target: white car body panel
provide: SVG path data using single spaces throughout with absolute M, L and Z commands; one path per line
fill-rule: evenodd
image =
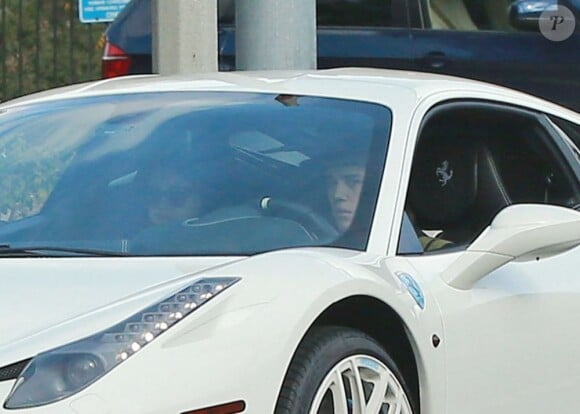
M 392 272 L 405 270 L 405 263 L 396 258 L 386 259 L 366 254 L 349 253 L 339 250 L 330 254 L 321 249 L 300 249 L 269 253 L 232 264 L 213 271 L 202 272 L 203 276 L 242 276 L 242 281 L 216 298 L 213 304 L 197 311 L 195 316 L 187 319 L 108 374 L 106 382 L 100 380 L 73 397 L 41 408 L 46 413 L 76 413 L 69 406 L 79 404 L 86 398 L 96 398 L 106 407 L 115 407 L 115 412 L 134 413 L 159 413 L 165 410 L 180 412 L 193 407 L 210 406 L 223 400 L 223 394 L 230 400 L 243 397 L 248 405 L 248 412 L 271 412 L 275 403 L 275 393 L 265 394 L 263 390 L 280 387 L 283 378 L 279 374 L 284 372 L 299 341 L 315 319 L 330 304 L 347 297 L 361 295 L 379 298 L 400 313 L 409 330 L 417 333 L 421 340 L 414 344 L 433 398 L 429 405 L 434 405 L 433 410 L 441 409 L 443 402 L 443 352 L 431 346 L 431 331 L 442 332 L 442 327 L 434 300 L 427 298 L 429 305 L 422 312 Z M 214 358 L 203 357 L 200 361 L 191 360 L 192 348 L 201 355 L 218 355 L 226 361 L 224 365 L 217 364 Z M 221 384 L 212 392 L 194 393 L 208 383 Z M 163 367 L 154 383 L 149 377 L 151 366 Z M 107 396 L 116 395 L 120 389 L 124 389 L 122 401 L 108 401 Z M 283 265 L 274 277 L 271 272 L 274 263 Z M 309 268 L 317 278 L 296 270 Z M 166 384 L 167 389 L 158 390 L 159 384 Z M 255 346 L 249 347 L 245 344 L 251 339 Z M 0 412 L 12 412 L 1 408 Z
M 527 413 L 542 413 L 553 410 L 572 413 L 577 400 L 574 390 L 580 385 L 578 376 L 569 374 L 580 370 L 580 361 L 577 356 L 575 320 L 580 310 L 580 282 L 569 270 L 577 266 L 580 247 L 560 255 L 538 261 L 509 263 L 478 282 L 472 289 L 464 291 L 446 286 L 437 276 L 429 283 L 441 309 L 446 341 L 445 347 L 447 354 L 454 357 L 446 359 L 447 405 L 447 412 L 456 413 L 468 407 L 472 413 L 504 412 L 520 412 L 523 401 Z M 451 253 L 408 259 L 421 275 L 441 271 L 453 262 L 460 253 Z
M 58 324 L 101 307 L 105 303 L 111 303 L 134 294 L 136 286 L 138 290 L 150 289 L 187 274 L 199 272 L 237 259 L 228 258 L 177 259 L 171 262 L 149 257 L 145 262 L 128 260 L 119 262 L 115 259 L 89 259 L 85 260 L 57 259 L 49 261 L 43 260 L 16 259 L 2 262 L 3 272 L 6 284 L 10 286 L 12 292 L 0 291 L 0 302 L 4 304 L 22 319 L 31 319 L 30 323 L 24 326 L 21 321 L 3 320 L 2 330 L 7 333 L 0 338 L 0 347 L 34 334 L 46 327 Z M 35 297 L 39 300 L 31 303 L 26 300 Z M 51 291 L 51 296 L 41 295 L 47 290 Z M 50 309 L 51 313 L 42 313 L 41 309 Z M 113 266 L 117 272 L 109 272 Z M 84 284 L 77 284 L 80 278 Z
M 547 102 L 507 89 L 455 78 L 370 69 L 343 69 L 312 73 L 290 72 L 198 75 L 190 79 L 166 79 L 150 76 L 107 80 L 27 97 L 0 105 L 0 109 L 69 97 L 166 90 L 229 90 L 329 96 L 381 103 L 392 109 L 394 115 L 385 171 L 369 241 L 366 253 L 324 248 L 305 248 L 267 253 L 248 258 L 164 258 L 0 259 L 0 274 L 4 275 L 0 297 L 0 368 L 103 329 L 159 300 L 200 276 L 239 276 L 241 281 L 195 312 L 138 353 L 74 396 L 39 408 L 20 410 L 24 413 L 51 414 L 147 414 L 178 413 L 240 399 L 246 401 L 248 414 L 272 413 L 284 375 L 297 346 L 314 321 L 333 303 L 357 295 L 373 297 L 393 308 L 408 329 L 416 359 L 421 389 L 421 413 L 428 414 L 577 412 L 580 363 L 576 350 L 580 336 L 576 329 L 580 307 L 580 280 L 578 275 L 580 247 L 539 261 L 511 262 L 476 283 L 471 290 L 458 290 L 445 284 L 440 275 L 462 252 L 420 256 L 397 256 L 397 247 L 416 138 L 424 115 L 437 103 L 455 99 L 483 100 L 513 105 L 520 105 L 580 123 L 580 115 Z M 397 271 L 411 274 L 425 295 L 425 309 L 421 309 L 398 278 Z M 5 400 L 15 381 L 0 381 L 0 402 Z M 441 338 L 440 346 L 433 346 L 433 334 Z M 15 413 L 0 405 L 0 413 Z

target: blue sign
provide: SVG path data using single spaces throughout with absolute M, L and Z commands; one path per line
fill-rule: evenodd
M 79 0 L 79 18 L 82 23 L 100 23 L 113 21 L 115 18 L 130 0 Z

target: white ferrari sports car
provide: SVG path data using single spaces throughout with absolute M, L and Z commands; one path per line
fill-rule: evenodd
M 137 76 L 77 85 L 20 98 L 0 105 L 0 413 L 20 414 L 511 414 L 580 413 L 580 332 L 580 115 L 551 103 L 500 87 L 451 77 L 405 72 L 353 68 L 320 71 L 213 73 L 183 77 Z

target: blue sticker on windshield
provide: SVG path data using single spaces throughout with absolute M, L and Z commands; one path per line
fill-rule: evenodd
M 404 285 L 405 285 L 408 291 L 421 309 L 425 309 L 425 299 L 422 291 L 419 285 L 414 278 L 410 275 L 406 273 L 402 272 L 397 272 L 396 274 Z

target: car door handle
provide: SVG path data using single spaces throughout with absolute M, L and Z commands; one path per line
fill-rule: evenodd
M 436 51 L 432 51 L 423 56 L 421 60 L 423 67 L 434 69 L 440 69 L 446 66 L 447 61 L 447 57 L 444 52 Z

